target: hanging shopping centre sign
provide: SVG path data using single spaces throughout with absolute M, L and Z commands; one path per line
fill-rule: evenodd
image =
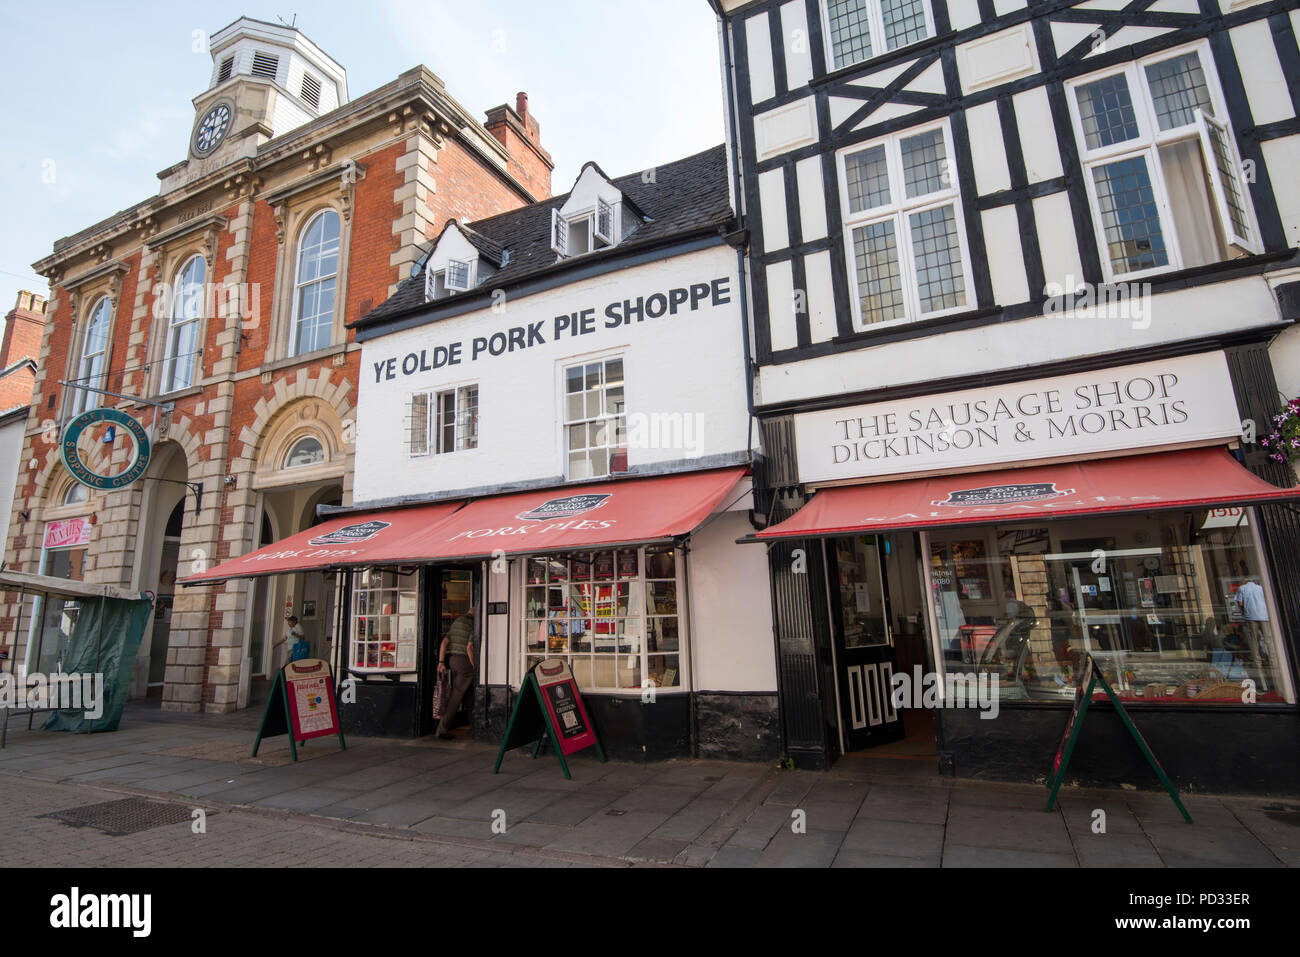
M 800 481 L 812 483 L 896 475 L 1134 449 L 1149 449 L 1240 438 L 1241 426 L 1224 353 L 1216 352 L 984 388 L 806 413 L 794 418 Z
M 72 419 L 65 428 L 60 446 L 61 456 L 64 465 L 72 476 L 82 484 L 99 491 L 111 491 L 128 487 L 142 477 L 150 462 L 151 448 L 149 438 L 144 428 L 135 418 L 117 409 L 95 409 L 83 413 Z M 125 469 L 112 475 L 95 472 L 85 461 L 79 448 L 79 443 L 86 431 L 97 425 L 105 426 L 102 430 L 93 433 L 98 441 L 110 446 L 116 441 L 118 426 L 133 441 L 134 447 Z

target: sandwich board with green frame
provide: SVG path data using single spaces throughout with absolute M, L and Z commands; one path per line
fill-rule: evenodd
M 1125 710 L 1118 696 L 1107 681 L 1091 655 L 1086 655 L 1084 668 L 1076 694 L 1074 704 L 1056 752 L 1048 784 L 1050 791 L 1046 807 L 1048 811 L 1053 809 L 1059 789 L 1064 781 L 1068 766 L 1093 695 L 1098 683 L 1187 823 L 1193 823 L 1189 813 L 1179 798 L 1177 791 L 1148 745 Z
M 347 748 L 339 721 L 339 709 L 329 662 L 318 659 L 302 659 L 289 662 L 276 675 L 251 754 L 256 757 L 263 738 L 289 734 L 292 759 L 297 762 L 297 744 L 316 737 L 337 735 L 341 751 Z
M 492 772 L 498 774 L 505 752 L 531 743 L 535 759 L 544 740 L 550 739 L 566 779 L 572 779 L 565 757 L 593 745 L 600 761 L 605 763 L 606 757 L 591 723 L 579 690 L 567 663 L 562 659 L 548 659 L 536 663 L 525 675 Z

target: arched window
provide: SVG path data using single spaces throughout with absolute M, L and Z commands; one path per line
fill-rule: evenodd
M 77 384 L 94 388 L 102 388 L 108 335 L 111 315 L 111 305 L 108 297 L 101 297 L 94 305 L 90 313 L 84 336 L 76 380 Z M 73 388 L 72 412 L 74 416 L 100 405 L 99 394 L 85 389 Z
M 172 291 L 172 306 L 168 326 L 161 390 L 164 394 L 193 386 L 197 364 L 198 338 L 205 297 L 206 263 L 202 256 L 196 255 L 187 260 L 177 275 Z
M 293 444 L 285 458 L 283 468 L 292 468 L 320 464 L 325 461 L 325 452 L 321 442 L 315 438 L 309 436 L 300 439 Z
M 65 492 L 62 501 L 62 505 L 73 505 L 83 503 L 88 500 L 88 491 L 86 486 L 77 481 L 73 481 Z
M 312 219 L 303 232 L 299 243 L 294 292 L 294 317 L 291 333 L 291 355 L 299 355 L 325 348 L 333 341 L 336 287 L 339 257 L 340 217 L 334 210 L 325 210 Z

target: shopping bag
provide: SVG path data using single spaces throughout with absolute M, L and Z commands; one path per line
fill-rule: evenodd
M 452 677 L 449 670 L 439 672 L 433 696 L 432 716 L 435 720 L 443 718 L 447 711 L 452 693 Z

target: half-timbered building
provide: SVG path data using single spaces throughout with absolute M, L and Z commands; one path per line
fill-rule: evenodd
M 1296 786 L 1296 665 L 1300 620 L 1300 521 L 1284 434 L 1300 388 L 1300 192 L 1293 183 L 1300 152 L 1300 14 L 1292 3 L 1251 0 L 712 0 L 721 24 L 734 178 L 748 236 L 756 408 L 763 446 L 754 485 L 771 571 L 784 747 L 801 765 L 825 766 L 848 752 L 932 754 L 947 774 L 1031 779 L 1046 776 L 1080 675 L 1095 661 L 1173 777 L 1185 785 L 1267 791 Z M 1155 782 L 1114 710 L 1091 716 L 1070 774 L 1079 780 Z

